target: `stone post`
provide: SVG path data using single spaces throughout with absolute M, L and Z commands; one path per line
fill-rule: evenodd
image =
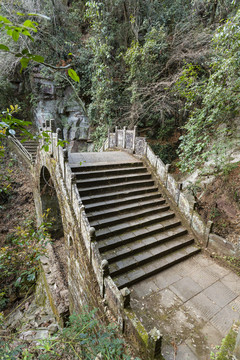
M 116 125 L 115 130 L 115 145 L 117 148 L 118 144 L 118 128 Z
M 102 259 L 101 266 L 102 282 L 102 291 L 101 295 L 103 299 L 104 298 L 105 292 L 105 286 L 104 281 L 105 277 L 109 275 L 109 264 L 107 260 L 105 258 L 103 261 Z
M 73 195 L 74 189 L 74 185 L 76 185 L 77 177 L 76 179 L 76 175 L 77 174 L 73 173 L 71 175 L 71 199 L 70 199 L 72 203 L 73 201 Z
M 131 291 L 126 287 L 120 290 L 122 296 L 123 302 L 122 304 L 123 308 L 127 308 L 131 306 L 130 305 Z
M 165 169 L 165 185 L 167 189 L 168 178 L 168 176 L 170 165 L 170 164 L 166 164 Z
M 209 238 L 210 234 L 212 231 L 213 226 L 213 222 L 210 220 L 209 220 L 206 225 L 205 230 L 205 235 L 204 233 L 205 241 L 205 245 L 206 243 L 205 247 L 207 248 L 209 243 Z
M 60 136 L 61 130 L 62 129 L 58 128 L 56 130 L 56 147 L 57 147 L 56 151 L 57 157 L 57 162 L 59 159 L 59 150 L 58 141 Z
M 90 235 L 90 240 L 89 255 L 90 262 L 92 265 L 92 242 L 95 242 L 96 240 L 96 231 L 94 227 L 90 227 L 89 233 Z
M 176 201 L 178 207 L 179 205 L 180 196 L 183 186 L 183 184 L 182 183 L 178 183 L 178 191 Z
M 162 336 L 160 332 L 160 331 L 155 328 L 154 328 L 149 332 L 148 337 L 148 351 L 151 359 L 159 358 L 161 354 Z
M 108 150 L 110 147 L 110 128 L 108 128 Z M 102 149 L 105 150 L 107 149 Z
M 65 185 L 66 183 L 66 173 L 67 169 L 66 168 L 66 164 L 68 160 L 68 153 L 67 149 L 63 149 L 64 164 L 64 174 L 63 174 Z
M 49 149 L 50 151 L 49 150 L 50 154 L 50 157 L 53 157 L 53 145 L 54 147 L 53 140 L 53 134 L 51 130 L 50 135 L 50 143 L 51 141 Z
M 193 204 L 191 215 L 190 223 L 190 227 L 192 228 L 193 214 L 196 208 L 197 203 L 194 201 Z
M 85 208 L 81 201 L 79 199 L 79 204 L 78 202 L 79 208 L 79 222 L 80 230 L 81 232 L 82 224 L 82 212 L 85 211 Z
M 126 126 L 124 126 L 123 129 L 123 149 L 127 148 L 126 147 Z
M 133 135 L 133 153 L 135 153 L 135 148 L 136 144 L 135 144 L 137 133 L 137 126 L 134 126 Z

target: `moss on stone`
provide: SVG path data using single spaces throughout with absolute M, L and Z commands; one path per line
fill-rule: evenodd
M 130 309 L 125 309 L 125 313 L 132 323 L 134 327 L 137 331 L 139 335 L 143 341 L 147 346 L 148 343 L 148 335 L 144 327 L 140 321 L 138 319 L 134 311 Z

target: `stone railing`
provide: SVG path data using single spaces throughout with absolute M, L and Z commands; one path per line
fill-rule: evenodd
M 32 164 L 33 163 L 33 159 L 32 156 L 27 150 L 24 146 L 14 135 L 10 135 L 9 137 L 8 135 L 8 140 L 13 143 L 22 156 L 26 159 Z
M 76 181 L 76 177 L 72 172 L 68 162 L 68 154 L 67 150 L 58 145 L 60 129 L 57 129 L 56 133 L 51 132 L 51 122 L 44 124 L 43 131 L 49 131 L 50 140 L 48 152 L 46 154 L 56 160 L 59 166 L 62 179 L 65 190 L 71 204 L 74 215 L 77 221 L 83 242 L 87 251 L 88 258 L 96 277 L 99 287 L 101 296 L 118 320 L 120 330 L 130 338 L 134 339 L 135 345 L 139 350 L 140 346 L 145 355 L 145 359 L 153 359 L 161 353 L 161 333 L 155 328 L 148 333 L 143 326 L 130 306 L 130 291 L 126 288 L 119 290 L 109 274 L 109 266 L 107 260 L 102 259 L 96 242 L 95 229 L 90 226 L 85 210 L 85 208 L 80 197 Z M 43 136 L 40 140 L 40 150 L 44 143 Z M 130 132 L 126 132 L 126 136 L 132 136 Z M 68 243 L 72 241 L 69 236 Z
M 170 196 L 170 198 L 184 216 L 193 232 L 204 247 L 209 247 L 215 251 L 227 255 L 232 255 L 239 252 L 239 248 L 221 237 L 213 233 L 212 230 L 213 225 L 212 221 L 208 221 L 206 224 L 196 210 L 196 203 L 182 191 L 183 185 L 181 182 L 177 182 L 169 172 L 169 164 L 165 165 L 161 159 L 157 156 L 156 156 L 144 137 L 137 137 L 137 127 L 132 130 L 126 130 L 126 126 L 121 130 L 116 127 L 114 133 L 108 132 L 108 137 L 104 144 L 102 151 L 112 148 L 116 148 L 130 151 L 134 154 L 142 157 L 150 164 L 161 183 L 167 191 Z

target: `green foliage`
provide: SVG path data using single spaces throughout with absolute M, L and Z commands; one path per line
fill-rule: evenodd
M 17 129 L 21 130 L 21 135 L 32 138 L 32 136 L 29 131 L 28 131 L 24 128 L 32 123 L 30 122 L 18 119 L 13 116 L 15 113 L 19 111 L 19 109 L 18 105 L 12 106 L 14 105 L 10 105 L 10 108 L 6 108 L 8 109 L 0 114 L 0 156 L 3 156 L 4 152 L 4 148 L 2 144 L 2 140 L 6 138 L 6 136 L 11 135 L 15 135 L 16 128 Z
M 176 151 L 176 147 L 175 145 L 167 144 L 152 144 L 151 146 L 155 154 L 160 157 L 161 160 L 166 164 L 170 163 L 176 159 L 177 157 Z
M 181 87 L 180 94 L 186 98 L 187 102 L 187 108 L 193 108 L 188 121 L 184 128 L 186 133 L 182 138 L 182 142 L 180 146 L 180 166 L 182 171 L 192 171 L 197 164 L 201 164 L 210 159 L 218 160 L 217 168 L 221 169 L 226 160 L 231 143 L 232 135 L 231 121 L 239 112 L 239 93 L 240 77 L 239 69 L 240 35 L 239 27 L 240 15 L 240 10 L 234 17 L 228 21 L 217 30 L 213 39 L 213 47 L 214 53 L 207 78 L 201 77 L 198 82 L 200 67 L 191 64 L 187 65 L 177 87 Z
M 35 21 L 28 18 L 22 23 L 14 23 L 4 16 L 0 15 L 0 27 L 1 31 L 5 31 L 7 35 L 13 39 L 16 43 L 18 41 L 20 36 L 25 36 L 33 42 L 35 42 L 31 32 L 37 33 L 39 28 L 39 24 Z M 45 63 L 45 58 L 40 55 L 31 53 L 28 46 L 27 48 L 21 49 L 17 52 L 10 48 L 4 44 L 0 44 L 0 50 L 3 51 L 8 52 L 12 54 L 19 59 L 21 66 L 21 71 L 27 67 L 31 60 L 39 64 L 42 64 L 47 67 L 53 69 L 58 70 L 58 68 L 50 64 Z M 79 83 L 79 78 L 76 72 L 67 65 L 63 68 L 68 68 L 68 74 L 70 78 Z M 48 17 L 40 14 L 35 14 L 37 13 L 27 15 L 22 13 L 17 12 L 18 17 L 22 17 L 26 18 L 26 16 L 42 17 L 46 19 L 51 20 Z
M 126 355 L 126 350 L 124 341 L 118 335 L 116 326 L 112 324 L 105 326 L 99 321 L 97 314 L 97 308 L 91 311 L 85 308 L 81 314 L 74 314 L 70 316 L 68 327 L 60 330 L 54 337 L 38 341 L 38 345 L 32 346 L 29 350 L 24 343 L 12 348 L 8 343 L 2 344 L 3 346 L 0 351 L 0 359 L 7 359 L 7 355 L 11 356 L 15 354 L 21 355 L 25 360 L 37 357 L 37 358 L 42 360 L 63 359 L 74 359 L 95 360 L 98 354 L 101 354 L 103 360 L 125 360 L 131 360 L 130 356 Z M 135 358 L 135 360 L 139 360 L 141 359 Z
M 166 140 L 173 135 L 176 127 L 175 126 L 175 119 L 170 119 L 167 123 L 160 127 L 157 133 L 157 139 L 162 140 Z
M 11 175 L 12 171 L 9 169 L 7 169 L 7 173 L 0 173 L 0 209 L 2 204 L 3 205 L 7 200 L 11 193 Z
M 233 353 L 235 346 L 237 336 L 237 332 L 232 328 L 225 338 L 223 339 L 220 347 L 220 351 L 218 351 L 215 355 L 212 351 L 211 356 L 211 360 L 229 360 L 233 359 Z
M 3 286 L 0 296 L 0 301 L 2 306 L 6 305 L 11 291 L 16 293 L 20 291 L 22 292 L 26 291 L 35 283 L 39 267 L 39 260 L 41 255 L 45 254 L 45 249 L 46 245 L 49 240 L 48 229 L 50 228 L 51 224 L 47 222 L 43 222 L 39 227 L 35 227 L 33 218 L 25 221 L 23 225 L 16 228 L 12 234 L 8 236 L 7 241 L 0 249 L 0 282 Z M 9 286 L 9 282 L 14 285 Z

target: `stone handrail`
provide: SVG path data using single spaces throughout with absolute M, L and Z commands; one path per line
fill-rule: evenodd
M 33 163 L 33 159 L 32 156 L 22 144 L 14 135 L 9 135 L 8 138 L 13 144 L 14 142 L 14 144 L 23 156 L 29 161 L 31 162 L 29 163 Z

